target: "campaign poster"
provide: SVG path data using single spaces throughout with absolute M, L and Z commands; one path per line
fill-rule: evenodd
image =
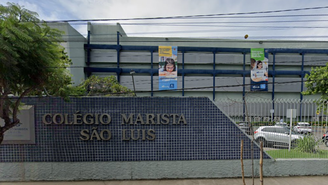
M 265 48 L 252 48 L 251 51 L 251 91 L 268 91 L 268 52 L 263 49 Z
M 177 46 L 159 46 L 158 50 L 159 56 L 159 90 L 176 90 L 177 88 L 177 74 L 178 70 L 177 51 Z

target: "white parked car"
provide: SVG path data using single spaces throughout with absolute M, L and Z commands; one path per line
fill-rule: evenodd
M 275 126 L 280 126 L 289 127 L 289 125 L 287 123 L 283 122 L 277 122 L 276 121 Z
M 287 146 L 288 146 L 289 142 L 289 136 L 290 131 L 287 127 L 283 126 L 260 126 L 254 133 L 254 138 L 256 142 L 260 143 L 260 141 L 262 141 L 264 146 L 282 145 Z M 303 136 L 292 131 L 291 139 L 291 143 L 292 147 L 295 147 L 298 139 L 302 139 L 304 137 Z
M 301 134 L 311 134 L 312 132 L 312 128 L 310 124 L 311 123 L 305 122 L 298 122 L 296 126 L 294 127 L 294 131 Z

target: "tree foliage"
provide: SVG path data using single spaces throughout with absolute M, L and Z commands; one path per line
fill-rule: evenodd
M 48 25 L 37 18 L 37 13 L 28 10 L 13 3 L 7 3 L 7 6 L 0 5 L 0 118 L 4 120 L 5 124 L 0 126 L 0 144 L 3 140 L 3 136 L 5 132 L 19 123 L 20 121 L 17 117 L 22 98 L 28 96 L 43 95 L 60 96 L 67 100 L 72 96 L 83 96 L 87 95 L 92 96 L 96 95 L 115 96 L 134 96 L 133 92 L 125 87 L 120 85 L 114 76 L 103 78 L 93 76 L 86 80 L 79 86 L 72 86 L 72 82 L 71 75 L 67 69 L 71 65 L 71 61 L 68 57 L 64 49 L 60 44 L 62 34 L 59 30 L 51 28 Z M 17 98 L 10 98 L 14 96 Z
M 134 94 L 131 90 L 124 86 L 120 85 L 116 78 L 114 76 L 104 77 L 91 76 L 87 79 L 79 86 L 81 89 L 86 91 L 88 96 L 94 96 L 98 95 L 107 96 L 134 96 Z
M 2 142 L 4 132 L 13 127 L 20 122 L 17 116 L 18 108 L 21 103 L 21 99 L 26 96 L 33 95 L 42 95 L 46 90 L 48 94 L 66 97 L 74 89 L 70 86 L 72 82 L 70 74 L 66 68 L 71 64 L 71 62 L 60 43 L 61 33 L 59 30 L 51 28 L 37 18 L 37 13 L 28 10 L 13 3 L 8 3 L 7 6 L 0 5 L 0 117 L 4 120 L 5 124 L 0 127 L 0 143 Z M 12 95 L 19 97 L 15 99 L 9 98 Z
M 307 90 L 302 94 L 307 95 L 320 94 L 321 96 L 321 100 L 325 101 L 326 103 L 328 100 L 328 64 L 327 62 L 326 66 L 313 68 L 312 69 L 309 76 L 308 73 L 306 76 L 307 80 L 305 83 Z

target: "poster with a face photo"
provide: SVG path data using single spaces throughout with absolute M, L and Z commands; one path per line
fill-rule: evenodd
M 268 91 L 268 53 L 262 48 L 252 48 L 251 51 L 251 91 Z
M 177 51 L 177 46 L 159 46 L 158 50 L 159 52 L 159 90 L 176 90 L 177 88 L 177 74 L 178 70 Z

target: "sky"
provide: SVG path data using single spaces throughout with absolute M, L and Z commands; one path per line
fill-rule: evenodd
M 104 23 L 113 24 L 120 23 L 128 36 L 135 37 L 181 37 L 204 38 L 241 39 L 247 34 L 249 40 L 321 40 L 328 41 L 328 1 L 324 0 L 247 0 L 167 0 L 163 1 L 155 0 L 10 0 L 0 0 L 0 4 L 4 5 L 8 2 L 17 3 L 25 8 L 38 13 L 40 19 L 47 21 L 59 21 L 76 20 L 69 23 L 83 35 L 86 36 L 87 29 L 86 28 L 87 21 L 80 20 L 92 20 L 93 23 Z M 100 19 L 117 19 L 112 21 L 95 21 Z M 236 15 L 226 15 L 232 13 L 245 13 Z M 135 18 L 149 18 L 147 19 L 135 20 Z M 278 11 L 282 12 L 276 12 L 268 13 L 268 11 Z M 210 16 L 198 16 L 200 15 L 212 15 Z M 300 10 L 300 9 L 310 8 L 306 10 Z M 248 12 L 256 12 L 251 14 Z

